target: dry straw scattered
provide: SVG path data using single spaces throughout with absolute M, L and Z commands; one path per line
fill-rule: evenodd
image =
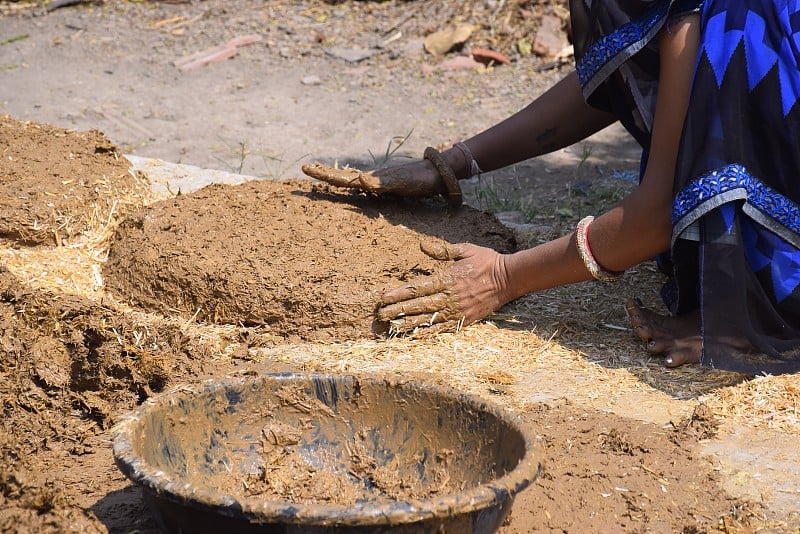
M 129 163 L 115 146 L 99 131 L 78 132 L 30 121 L 18 121 L 6 115 L 0 115 L 0 130 L 4 145 L 0 165 L 0 236 L 28 245 L 69 244 L 98 229 L 107 228 L 114 220 L 139 206 L 150 190 L 144 178 L 131 172 Z
M 800 433 L 798 414 L 799 385 L 796 376 L 754 378 L 693 367 L 666 370 L 659 359 L 648 357 L 629 329 L 622 304 L 635 294 L 651 306 L 658 306 L 657 293 L 661 280 L 654 266 L 646 264 L 630 272 L 621 283 L 613 285 L 586 283 L 548 291 L 522 298 L 483 323 L 465 328 L 461 332 L 334 344 L 290 343 L 273 338 L 253 349 L 237 342 L 237 328 L 203 325 L 186 319 L 151 317 L 147 320 L 181 322 L 182 330 L 222 358 L 242 354 L 253 363 L 281 363 L 290 368 L 321 372 L 388 373 L 438 382 L 488 398 L 517 412 L 533 404 L 561 400 L 593 408 L 665 423 L 690 414 L 699 402 L 709 405 L 717 417 L 727 423 L 790 433 Z M 60 246 L 19 247 L 11 242 L 0 243 L 0 261 L 25 284 L 48 291 L 81 295 L 132 314 L 146 315 L 128 308 L 103 291 L 101 272 L 118 217 L 96 218 L 92 227 L 70 243 Z M 119 199 L 129 204 L 144 204 L 150 199 L 141 196 Z

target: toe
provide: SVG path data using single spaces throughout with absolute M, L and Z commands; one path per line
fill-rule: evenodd
M 695 364 L 699 363 L 700 357 L 699 351 L 696 351 L 694 347 L 685 346 L 681 347 L 678 347 L 670 351 L 665 358 L 665 365 L 669 368 L 674 368 L 689 364 Z
M 625 309 L 629 319 L 633 327 L 636 328 L 640 323 L 641 319 L 640 308 L 637 303 L 635 299 L 629 299 L 625 305 Z
M 650 325 L 641 325 L 633 328 L 634 332 L 640 340 L 647 342 L 649 346 L 649 343 L 653 340 L 654 334 L 654 330 L 648 326 Z
M 672 348 L 672 343 L 664 338 L 656 337 L 648 341 L 645 347 L 648 353 L 653 354 L 662 354 L 666 352 Z
M 651 340 L 654 334 L 653 330 L 646 318 L 644 311 L 637 299 L 631 299 L 626 304 L 626 309 L 633 331 L 641 340 L 646 341 Z

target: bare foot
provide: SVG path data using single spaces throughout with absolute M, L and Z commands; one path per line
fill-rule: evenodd
M 664 354 L 666 367 L 676 367 L 687 364 L 700 362 L 702 351 L 702 340 L 700 334 L 700 316 L 698 311 L 677 317 L 671 317 L 658 314 L 643 307 L 637 300 L 631 299 L 626 304 L 626 309 L 635 333 L 645 344 L 646 350 L 652 354 Z
M 636 299 L 632 299 L 626 303 L 626 309 L 635 333 L 642 340 L 646 343 L 646 350 L 650 353 L 655 355 L 664 354 L 666 367 L 676 367 L 686 364 L 699 363 L 701 359 L 703 346 L 701 331 L 700 314 L 698 310 L 676 317 L 660 315 L 645 308 Z M 754 350 L 751 344 L 744 338 L 725 336 L 713 337 L 714 343 L 725 345 L 736 351 L 749 351 Z

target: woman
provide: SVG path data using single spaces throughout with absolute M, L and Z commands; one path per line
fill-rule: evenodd
M 668 367 L 691 363 L 744 372 L 786 373 L 800 369 L 800 173 L 800 70 L 800 0 L 570 0 L 577 69 L 516 115 L 442 153 L 427 148 L 424 160 L 371 173 L 339 172 L 316 165 L 304 168 L 307 173 L 334 184 L 376 192 L 420 196 L 444 193 L 454 203 L 461 202 L 457 180 L 566 147 L 619 120 L 643 147 L 641 185 L 604 214 L 580 221 L 574 233 L 534 248 L 507 255 L 469 244 L 454 245 L 437 256 L 455 261 L 447 278 L 410 284 L 385 293 L 377 314 L 400 330 L 446 321 L 475 322 L 526 293 L 585 280 L 614 281 L 628 268 L 656 256 L 670 277 L 663 294 L 671 316 L 660 316 L 632 302 L 626 306 L 635 331 L 652 354 L 662 354 Z

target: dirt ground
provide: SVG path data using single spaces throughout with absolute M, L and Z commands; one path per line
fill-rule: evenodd
M 126 169 L 125 154 L 270 179 L 298 178 L 300 164 L 316 160 L 368 167 L 419 155 L 426 145 L 446 146 L 486 127 L 519 108 L 567 71 L 552 58 L 520 53 L 546 14 L 563 18 L 563 5 L 544 2 L 386 2 L 256 1 L 85 2 L 49 11 L 37 3 L 0 2 L 0 101 L 3 199 L 0 203 L 0 399 L 3 409 L 0 439 L 0 531 L 155 532 L 140 493 L 113 465 L 108 428 L 144 400 L 183 383 L 270 371 L 370 372 L 397 375 L 460 388 L 519 413 L 541 444 L 545 475 L 519 496 L 503 532 L 783 532 L 800 530 L 800 469 L 796 456 L 798 382 L 792 378 L 748 377 L 698 370 L 665 371 L 658 360 L 648 358 L 628 332 L 620 303 L 634 293 L 655 304 L 660 280 L 651 265 L 642 266 L 613 288 L 584 284 L 522 299 L 487 321 L 456 334 L 375 340 L 368 308 L 375 291 L 406 276 L 431 274 L 442 268 L 418 254 L 421 238 L 484 241 L 499 248 L 531 245 L 560 233 L 624 193 L 638 164 L 636 147 L 615 126 L 575 147 L 474 180 L 466 188 L 472 222 L 456 225 L 444 205 L 403 204 L 344 194 L 298 182 L 174 188 Z M 442 26 L 458 21 L 476 25 L 468 46 L 492 48 L 512 58 L 512 64 L 448 70 L 458 52 L 435 58 L 423 50 L 423 38 Z M 185 72 L 174 62 L 242 35 L 259 35 L 263 41 L 239 48 L 234 57 Z M 514 212 L 518 223 L 505 228 L 481 211 Z

